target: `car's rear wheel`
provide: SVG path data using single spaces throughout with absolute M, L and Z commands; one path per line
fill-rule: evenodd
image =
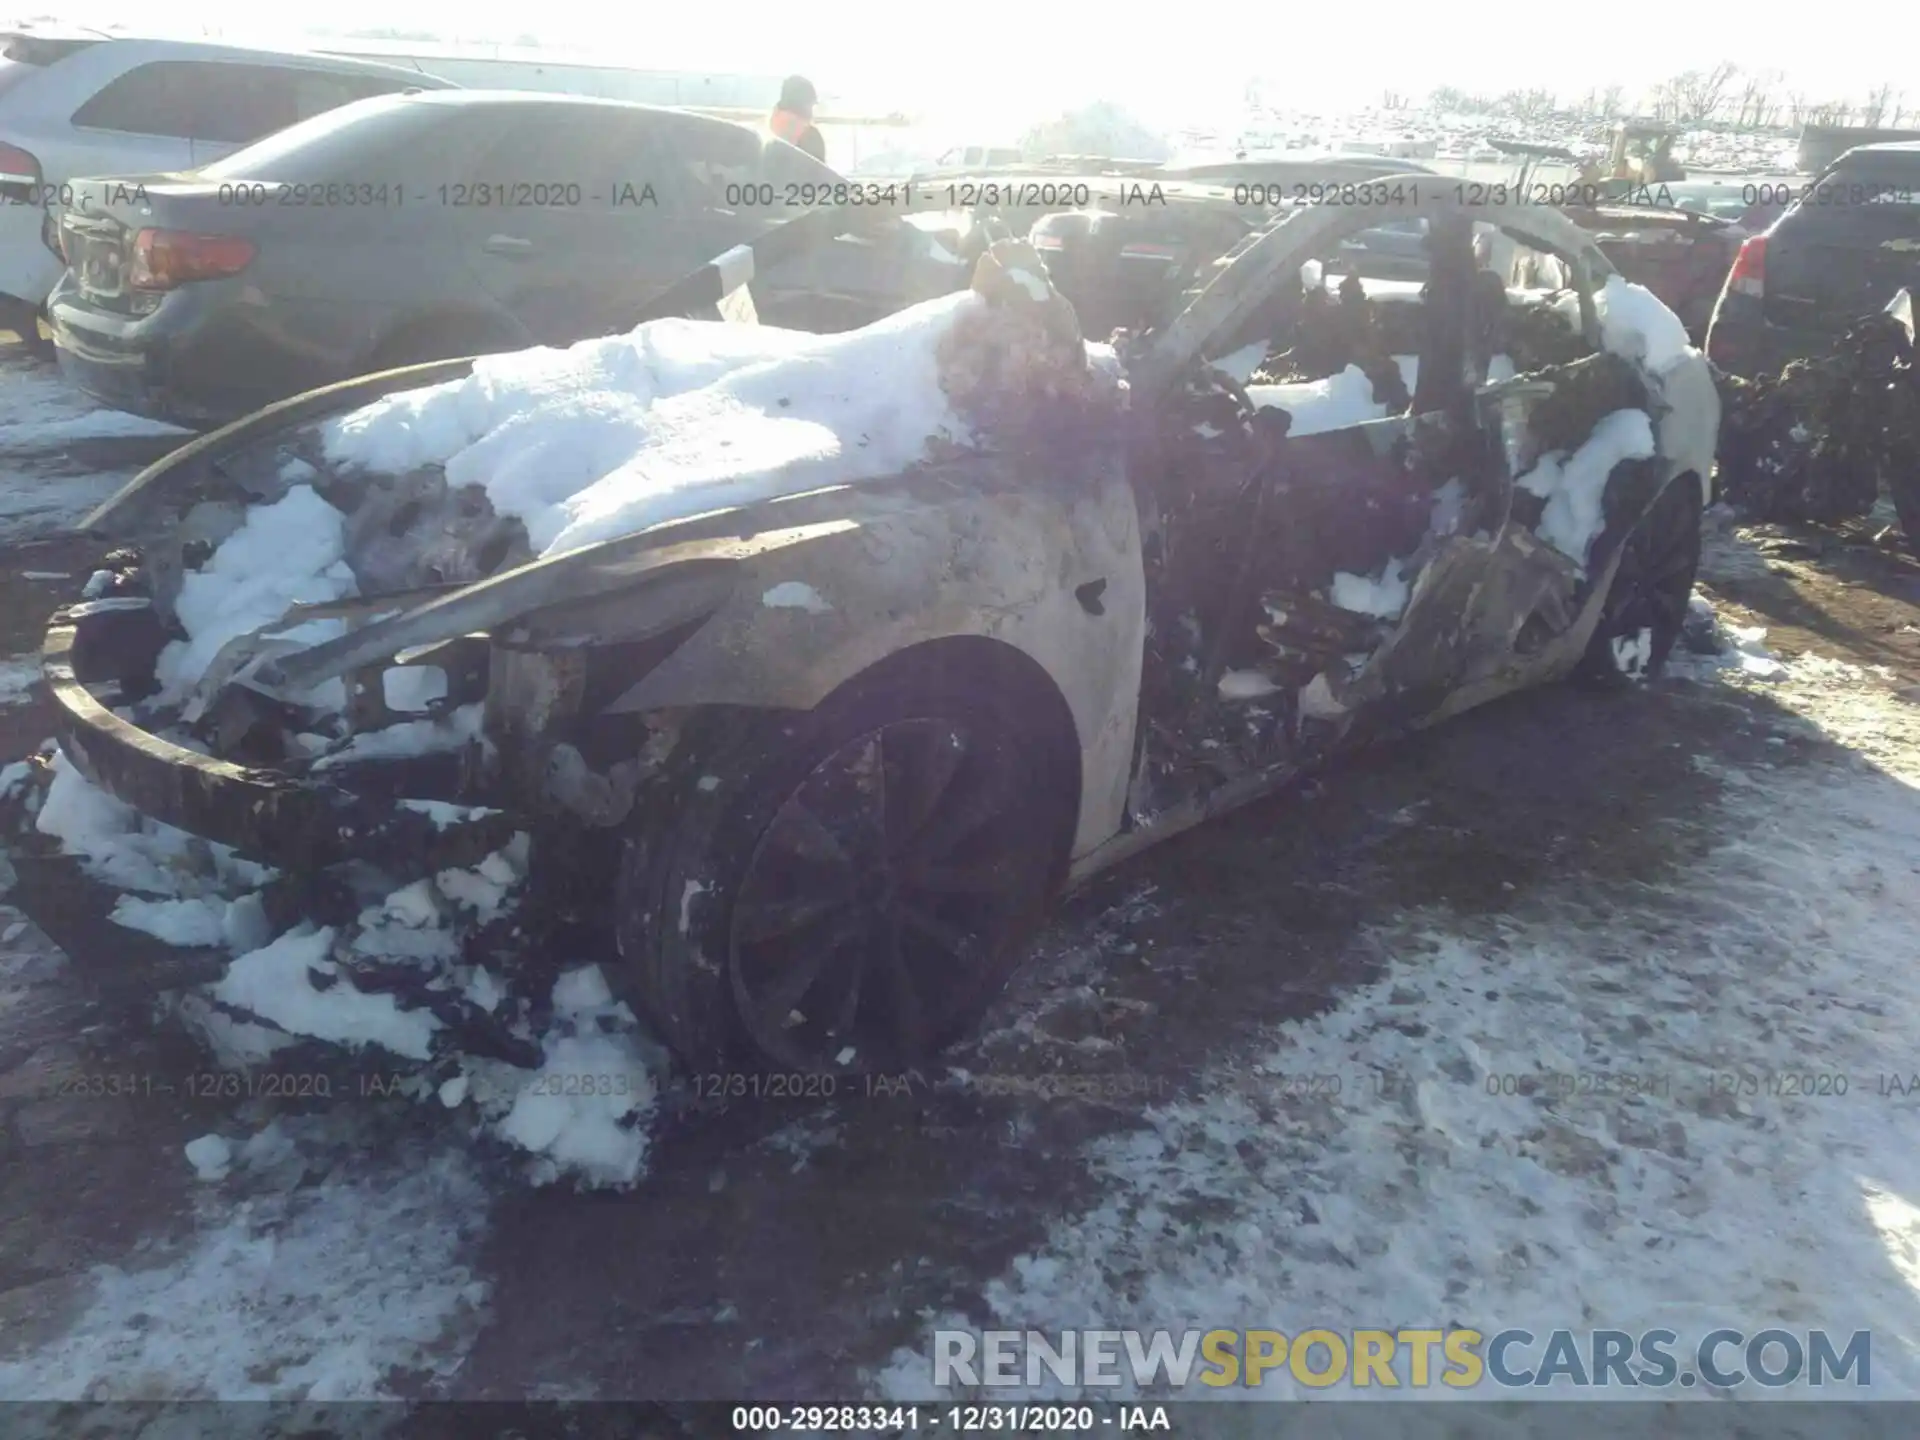
M 1077 749 L 1049 725 L 1038 729 L 1020 691 L 970 681 L 965 673 L 908 667 L 848 686 L 814 710 L 771 729 L 750 727 L 718 745 L 684 777 L 672 820 L 644 820 L 623 857 L 617 900 L 619 948 L 637 999 L 684 1061 L 699 1067 L 738 1054 L 779 1070 L 813 1074 L 851 1074 L 914 1067 L 971 1030 L 1003 986 L 1062 876 L 1075 816 Z
M 1684 625 L 1700 561 L 1702 505 L 1698 480 L 1683 474 L 1670 482 L 1623 544 L 1623 552 L 1596 628 L 1576 671 L 1576 680 L 1601 688 L 1617 688 L 1654 678 L 1664 668 Z

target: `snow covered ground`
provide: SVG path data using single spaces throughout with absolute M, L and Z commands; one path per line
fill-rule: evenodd
M 0 535 L 0 543 L 14 544 L 51 537 L 88 513 L 122 487 L 154 447 L 186 431 L 97 406 L 61 379 L 53 367 L 15 353 L 0 352 Z M 118 450 L 129 455 L 126 463 L 93 468 L 102 454 Z
M 1208 1098 L 1149 1111 L 1145 1125 L 1089 1147 L 1099 1198 L 977 1291 L 987 1328 L 1398 1327 L 1455 1322 L 1486 1330 L 1666 1326 L 1694 1339 L 1722 1325 L 1873 1331 L 1875 1397 L 1920 1397 L 1920 1107 L 1908 1096 L 1920 1023 L 1920 973 L 1911 964 L 1920 917 L 1920 708 L 1895 697 L 1885 675 L 1817 656 L 1755 664 L 1762 635 L 1743 631 L 1725 656 L 1682 664 L 1696 678 L 1761 690 L 1793 711 L 1769 738 L 1781 754 L 1822 734 L 1849 748 L 1837 757 L 1744 769 L 1694 756 L 1725 787 L 1711 850 L 1669 880 L 1616 893 L 1573 876 L 1508 913 L 1478 920 L 1432 908 L 1371 929 L 1384 972 L 1317 1019 L 1285 1027 L 1200 1082 Z M 908 1348 L 875 1376 L 876 1394 L 929 1396 L 929 1351 Z M 1272 1399 L 1308 1395 L 1283 1368 L 1267 1378 Z M 958 1313 L 926 1327 L 980 1328 Z
M 431 1375 L 456 1367 L 484 1314 L 487 1285 L 465 1263 L 467 1246 L 485 1225 L 491 1197 L 469 1156 L 443 1143 L 378 1158 L 368 1152 L 366 1126 L 340 1124 L 334 1115 L 274 1121 L 234 1146 L 229 1171 L 205 1174 L 192 1233 L 182 1241 L 146 1246 L 120 1264 L 98 1267 L 77 1286 L 82 1298 L 58 1342 L 0 1361 L 0 1396 L 35 1400 L 296 1399 L 314 1402 L 361 1400 L 381 1394 L 392 1370 Z

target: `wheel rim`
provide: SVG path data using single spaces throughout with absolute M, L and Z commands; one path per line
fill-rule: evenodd
M 1685 622 L 1698 564 L 1698 508 L 1690 505 L 1683 515 L 1674 516 L 1672 503 L 1660 503 L 1627 540 L 1610 598 L 1604 631 L 1615 666 L 1630 675 L 1642 675 L 1671 649 Z M 1651 637 L 1650 648 L 1632 664 L 1633 651 L 1623 658 L 1622 645 L 1646 631 Z M 1670 484 L 1669 493 L 1688 482 L 1683 477 Z
M 1025 819 L 1007 745 L 958 722 L 929 718 L 898 721 L 864 735 L 826 757 L 782 803 L 753 851 L 732 907 L 728 957 L 735 998 L 747 1031 L 764 1055 L 806 1070 L 857 1070 L 922 1063 L 967 1019 L 992 975 L 994 958 L 1046 882 L 1045 833 Z

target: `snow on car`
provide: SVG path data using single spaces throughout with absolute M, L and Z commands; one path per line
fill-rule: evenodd
M 369 1047 L 416 1063 L 415 1094 L 476 1113 L 551 1176 L 623 1185 L 640 1175 L 664 1051 L 698 1069 L 742 1058 L 792 1071 L 848 1074 L 921 1065 L 975 1024 L 1061 889 L 1351 747 L 1571 673 L 1614 684 L 1659 670 L 1686 616 L 1719 415 L 1711 376 L 1676 319 L 1555 211 L 1462 204 L 1432 196 L 1382 208 L 1304 207 L 1249 236 L 1213 265 L 1169 324 L 1095 345 L 1024 242 L 995 242 L 968 288 L 847 334 L 822 336 L 666 315 L 610 340 L 391 372 L 294 399 L 192 444 L 143 474 L 90 523 L 123 542 L 48 629 L 44 668 L 61 716 L 58 749 L 10 777 L 38 836 L 120 895 L 113 918 L 205 955 L 181 1011 L 230 1056 L 255 1062 L 300 1039 Z M 1317 265 L 1357 228 L 1425 217 L 1433 272 L 1424 290 L 1377 305 L 1357 280 L 1329 291 Z M 1574 283 L 1560 294 L 1511 292 L 1474 264 L 1476 226 L 1560 259 Z M 707 300 L 743 284 L 751 263 L 715 265 Z

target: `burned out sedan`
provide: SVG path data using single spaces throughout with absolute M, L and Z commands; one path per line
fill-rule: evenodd
M 607 971 L 688 1063 L 745 1054 L 792 1071 L 911 1065 L 968 1031 L 1009 974 L 1035 921 L 1063 888 L 1348 749 L 1571 674 L 1614 686 L 1659 670 L 1680 629 L 1694 575 L 1720 412 L 1709 372 L 1671 311 L 1618 276 L 1587 234 L 1541 206 L 1467 206 L 1411 188 L 1397 207 L 1304 207 L 1251 234 L 1211 266 L 1169 323 L 1092 345 L 1024 241 L 994 243 L 967 289 L 834 337 L 683 317 L 655 319 L 620 337 L 376 375 L 291 400 L 200 440 L 144 473 L 88 524 L 125 544 L 53 620 L 44 649 L 66 761 L 122 802 L 276 869 L 299 893 L 290 915 L 352 917 L 355 869 L 426 875 L 523 834 L 542 914 L 604 935 Z M 1426 220 L 1426 285 L 1327 287 L 1323 265 L 1360 228 Z M 1489 229 L 1564 265 L 1571 287 L 1512 292 L 1473 258 Z M 774 233 L 706 268 L 661 304 L 734 304 Z

